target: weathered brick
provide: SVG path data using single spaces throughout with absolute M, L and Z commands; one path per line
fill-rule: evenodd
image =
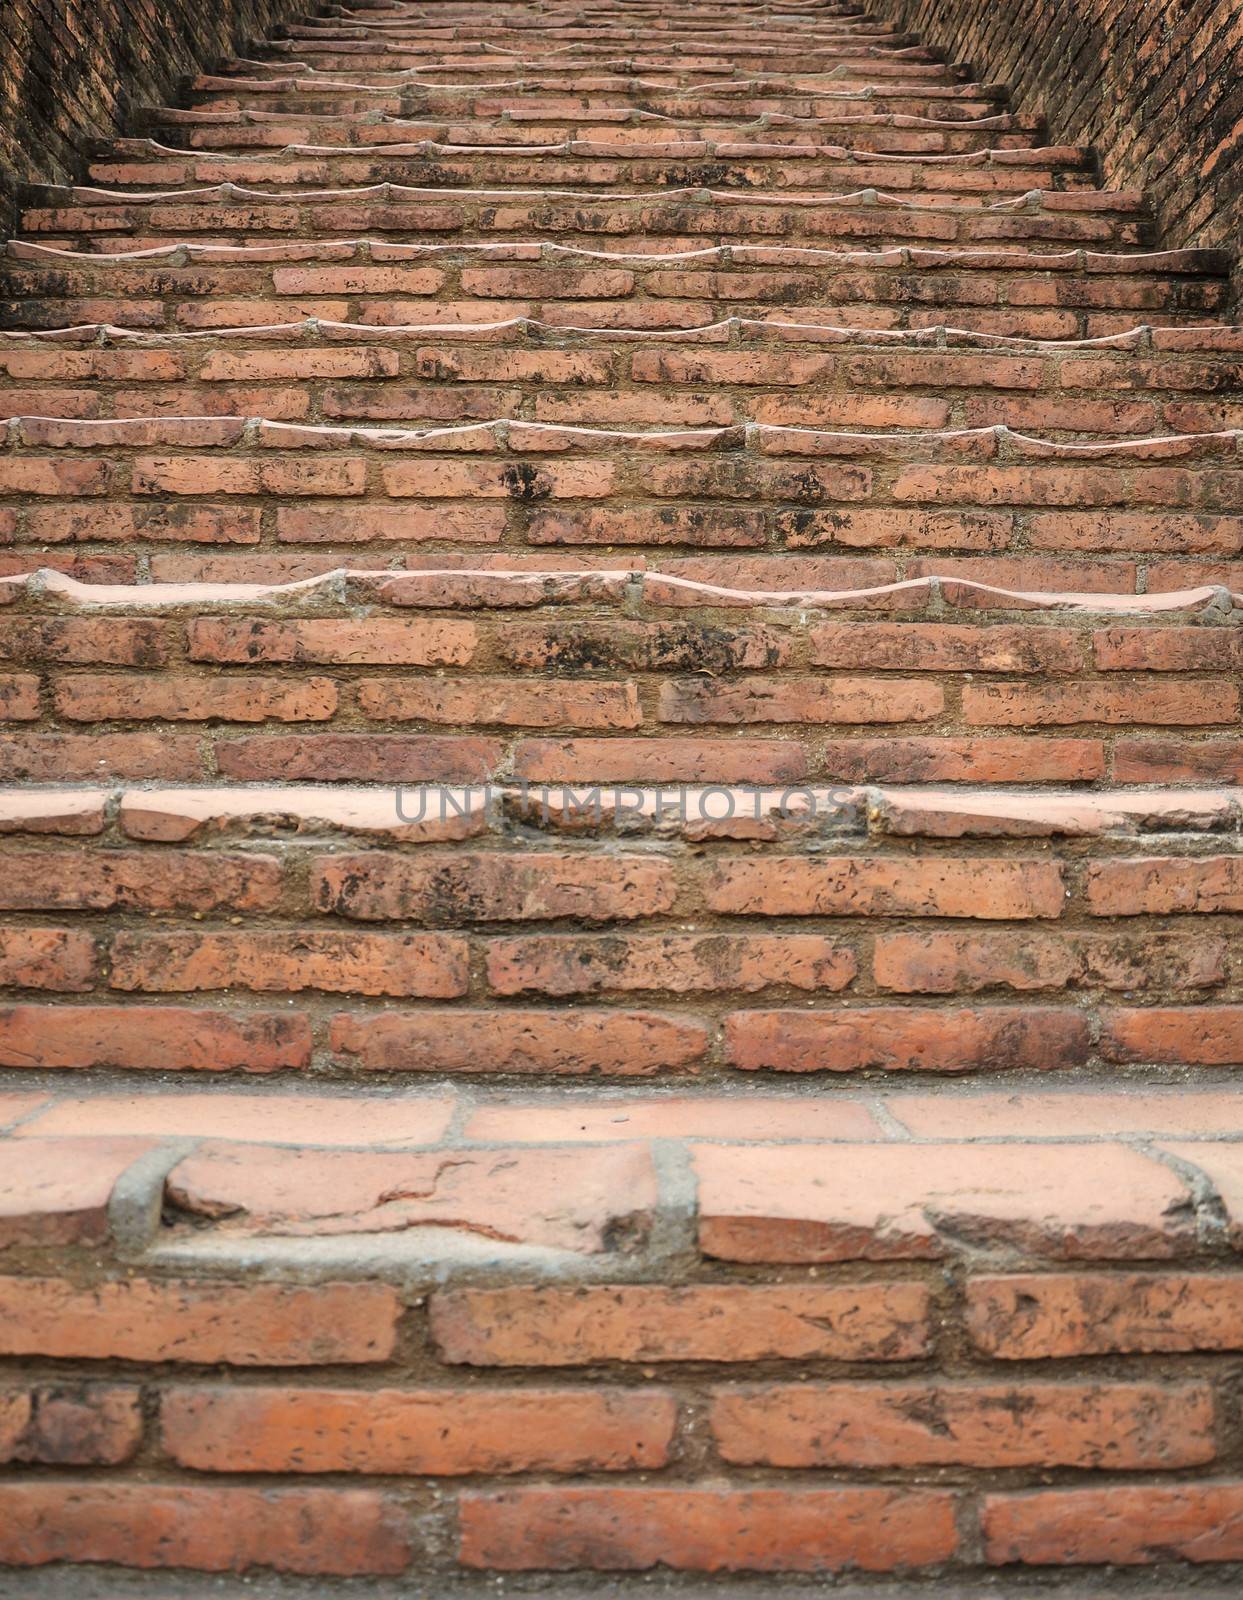
M 1040 1491 L 1023 1495 L 989 1495 L 984 1498 L 981 1514 L 985 1558 L 990 1564 L 1059 1565 L 1145 1565 L 1177 1559 L 1193 1562 L 1238 1561 L 1243 1550 L 1239 1511 L 1243 1508 L 1243 1483 L 1227 1481 L 1191 1484 L 1142 1484 Z
M 53 1465 L 116 1465 L 131 1459 L 138 1450 L 144 1432 L 139 1391 L 134 1387 L 73 1383 L 0 1391 L 0 1461 Z
M 884 1488 L 670 1487 L 525 1487 L 506 1491 L 465 1493 L 460 1504 L 462 1562 L 469 1567 L 508 1570 L 644 1570 L 659 1566 L 691 1571 L 883 1571 L 944 1561 L 957 1549 L 952 1496 L 946 1492 Z
M 347 933 L 296 928 L 282 931 L 222 932 L 118 933 L 112 943 L 111 986 L 120 990 L 166 993 L 238 988 L 259 992 L 296 992 L 314 988 L 325 992 L 448 998 L 465 993 L 467 985 L 467 955 L 464 941 L 443 936 Z
M 503 995 L 537 992 L 552 995 L 589 994 L 651 990 L 678 993 L 709 991 L 753 992 L 774 986 L 809 991 L 837 991 L 849 986 L 857 972 L 854 954 L 838 941 L 813 935 L 665 935 L 557 936 L 499 939 L 491 944 L 487 959 L 488 980 L 494 992 Z
M 393 1352 L 401 1305 L 393 1289 L 376 1283 L 326 1284 L 310 1287 L 256 1283 L 154 1281 L 140 1278 L 104 1281 L 89 1287 L 51 1277 L 0 1277 L 0 1349 L 4 1354 L 62 1358 L 266 1366 L 356 1365 L 386 1361 Z
M 912 915 L 1001 919 L 1056 918 L 1063 912 L 1065 892 L 1061 867 L 1049 862 L 970 859 L 891 860 L 861 857 L 770 857 L 727 861 L 709 868 L 704 884 L 705 903 L 712 911 L 745 915 L 797 915 L 862 916 Z
M 200 912 L 225 909 L 250 912 L 271 910 L 280 898 L 281 866 L 276 858 L 254 855 L 199 854 L 177 851 L 98 850 L 85 857 L 82 851 L 0 849 L 0 908 L 11 910 L 104 910 L 123 909 Z
M 694 724 L 729 723 L 866 723 L 925 721 L 937 717 L 944 708 L 944 693 L 940 685 L 918 681 L 849 679 L 830 680 L 789 678 L 767 683 L 746 680 L 731 684 L 677 679 L 661 684 L 658 714 L 662 721 Z
M 738 1011 L 726 1018 L 726 1048 L 731 1064 L 743 1070 L 796 1072 L 876 1070 L 959 1072 L 971 1070 L 1055 1069 L 1085 1063 L 1091 1048 L 1087 1023 L 1081 1014 L 1071 1009 L 991 1006 L 970 1010 L 940 1010 L 868 1006 L 811 1011 Z
M 1196 1007 L 1157 1006 L 1110 1009 L 1102 1012 L 1101 1054 L 1109 1061 L 1169 1063 L 1179 1065 L 1243 1065 L 1243 1005 L 1203 1005 Z
M 773 1359 L 910 1360 L 927 1354 L 930 1342 L 929 1297 L 922 1284 L 901 1283 L 844 1285 L 728 1285 L 508 1288 L 443 1290 L 431 1297 L 431 1330 L 443 1360 L 477 1366 L 574 1366 L 601 1362 L 758 1361 Z
M 422 924 L 560 919 L 566 917 L 589 921 L 658 915 L 671 909 L 677 894 L 671 864 L 638 856 L 556 855 L 548 853 L 428 854 L 412 858 L 373 852 L 318 858 L 311 863 L 311 900 L 318 910 L 365 921 L 416 919 Z
M 57 1006 L 16 1005 L 0 1008 L 0 1066 L 55 1069 L 121 1069 L 264 1073 L 310 1066 L 311 1032 L 307 1017 L 269 1012 L 233 1012 L 129 1004 L 125 1005 Z
M 87 934 L 67 929 L 10 927 L 0 929 L 0 985 L 69 993 L 89 991 L 93 987 L 97 969 L 95 941 Z
M 882 933 L 874 945 L 873 972 L 878 987 L 902 993 L 972 993 L 996 985 L 1029 992 L 1090 983 L 1117 990 L 1193 988 L 1225 983 L 1229 950 L 1224 940 L 1169 934 L 1124 937 L 1011 932 L 953 933 L 933 930 L 917 933 Z
M 192 620 L 187 626 L 187 650 L 191 660 L 234 663 L 260 662 L 423 666 L 468 664 L 475 650 L 477 634 L 473 623 L 456 620 L 381 618 L 356 621 L 349 619 L 313 619 L 281 622 L 204 618 Z
M 988 1356 L 1014 1360 L 1074 1357 L 1092 1355 L 1236 1350 L 1243 1347 L 1243 1277 L 1227 1274 L 1193 1274 L 1069 1273 L 1042 1275 L 1021 1274 L 973 1278 L 968 1282 L 966 1322 L 973 1345 Z
M 1201 1465 L 1215 1458 L 1213 1394 L 1207 1384 L 1033 1382 L 1003 1385 L 972 1381 L 960 1383 L 851 1384 L 746 1386 L 715 1391 L 708 1420 L 719 1454 L 727 1463 L 791 1468 L 973 1466 L 994 1469 L 1061 1466 L 1113 1470 Z
M 422 681 L 370 678 L 357 684 L 357 702 L 363 714 L 377 721 L 421 721 L 448 725 L 521 727 L 551 729 L 625 729 L 638 727 L 642 720 L 637 689 L 633 683 L 562 683 L 489 678 L 448 680 L 435 678 Z
M 350 1059 L 351 1064 L 370 1070 L 427 1072 L 642 1076 L 695 1065 L 708 1048 L 708 1029 L 697 1019 L 646 1011 L 598 1010 L 577 1006 L 570 1010 L 424 1010 L 375 1014 L 340 1013 L 331 1020 L 330 1046 Z
M 159 1418 L 164 1449 L 179 1465 L 200 1471 L 249 1472 L 349 1472 L 451 1475 L 537 1471 L 566 1472 L 659 1468 L 667 1463 L 676 1414 L 673 1397 L 649 1390 L 626 1389 L 611 1393 L 548 1389 L 451 1391 L 442 1389 L 357 1391 L 325 1389 L 181 1387 L 163 1394 Z
M 329 677 L 308 677 L 286 682 L 275 676 L 194 677 L 167 675 L 138 679 L 128 675 L 84 674 L 61 680 L 55 687 L 56 711 L 68 720 L 86 722 L 121 720 L 206 721 L 213 719 L 249 723 L 271 720 L 282 722 L 318 721 L 332 718 L 338 703 L 338 688 Z
M 1085 895 L 1088 911 L 1101 916 L 1162 915 L 1174 913 L 1214 914 L 1243 911 L 1243 858 L 1231 856 L 1187 858 L 1156 857 L 1090 862 L 1085 881 Z
M 0 1561 L 26 1568 L 61 1561 L 110 1562 L 129 1567 L 238 1572 L 258 1567 L 297 1573 L 330 1575 L 389 1574 L 404 1571 L 412 1553 L 408 1538 L 396 1509 L 374 1490 L 281 1490 L 59 1480 L 0 1487 Z

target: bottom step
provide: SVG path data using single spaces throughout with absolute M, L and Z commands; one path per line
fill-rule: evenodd
M 696 1575 L 740 1575 L 713 1593 L 798 1594 L 778 1574 L 899 1574 L 909 1587 L 865 1593 L 1035 1596 L 1069 1568 L 1149 1568 L 1172 1586 L 1108 1588 L 1081 1571 L 1059 1595 L 1195 1592 L 1243 1564 L 1243 1478 L 1235 1394 L 1243 1330 L 1243 1117 L 1233 1090 L 1094 1087 L 1023 1092 L 799 1094 L 434 1092 L 357 1095 L 232 1090 L 66 1093 L 34 1084 L 6 1093 L 0 1168 L 0 1347 L 6 1366 L 0 1409 L 0 1595 L 157 1593 L 122 1569 L 264 1574 L 272 1595 L 354 1593 L 350 1579 L 392 1580 L 391 1593 L 494 1594 L 497 1574 L 515 1594 L 684 1593 Z M 93 1564 L 73 1587 L 33 1587 L 33 1568 Z M 180 1577 L 161 1596 L 231 1593 Z

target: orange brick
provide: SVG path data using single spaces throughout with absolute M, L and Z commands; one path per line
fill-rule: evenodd
M 1061 1466 L 1109 1470 L 1158 1469 L 1205 1464 L 1215 1458 L 1213 1395 L 1207 1384 L 1035 1382 L 1002 1386 L 975 1381 L 960 1383 L 847 1384 L 747 1386 L 716 1391 L 711 1403 L 710 1426 L 720 1457 L 730 1464 L 789 1468 L 975 1466 L 992 1469 Z
M 270 1490 L 127 1483 L 109 1484 L 88 1480 L 12 1484 L 0 1488 L 0 1561 L 23 1568 L 64 1561 L 111 1562 L 128 1567 L 238 1572 L 259 1566 L 286 1572 L 327 1575 L 388 1574 L 404 1571 L 412 1553 L 400 1517 L 381 1494 L 368 1490 Z
M 1239 1514 L 1243 1506 L 1243 1483 L 1228 1481 L 1190 1484 L 1142 1484 L 1044 1491 L 1023 1495 L 988 1495 L 981 1512 L 986 1561 L 991 1564 L 1058 1565 L 1147 1565 L 1176 1558 L 1192 1562 L 1237 1561 L 1243 1551 Z
M 743 1070 L 792 1072 L 880 1070 L 954 1072 L 975 1070 L 1050 1069 L 1084 1064 L 1091 1049 L 1087 1021 L 1073 1009 L 990 1006 L 972 1010 L 940 1010 L 867 1006 L 818 1011 L 739 1011 L 726 1018 L 726 1047 L 731 1064 Z
M 383 1362 L 393 1354 L 401 1306 L 393 1289 L 376 1283 L 328 1284 L 311 1287 L 255 1283 L 157 1281 L 138 1278 L 103 1281 L 88 1288 L 61 1278 L 0 1277 L 0 1350 L 5 1354 L 61 1358 L 265 1366 L 353 1365 Z
M 463 994 L 468 986 L 466 942 L 442 936 L 366 933 L 295 929 L 277 931 L 198 933 L 118 933 L 113 940 L 111 982 L 114 989 L 155 993 L 169 993 L 237 988 L 260 992 L 298 992 L 311 988 L 329 992 L 445 998 Z
M 197 1386 L 171 1389 L 161 1399 L 160 1420 L 164 1449 L 179 1465 L 199 1471 L 248 1472 L 354 1472 L 448 1476 L 479 1473 L 614 1471 L 662 1467 L 667 1462 L 677 1410 L 673 1398 L 650 1390 L 625 1389 L 610 1393 L 547 1389 L 454 1391 L 442 1389 L 360 1391 L 298 1388 L 229 1389 Z
M 373 1015 L 342 1013 L 331 1019 L 331 1048 L 350 1058 L 350 1064 L 368 1070 L 465 1073 L 643 1076 L 695 1065 L 708 1048 L 708 1029 L 696 1019 L 645 1011 L 597 1010 L 576 1006 L 571 1010 L 424 1010 Z
M 884 1571 L 945 1561 L 957 1548 L 952 1496 L 944 1492 L 885 1488 L 671 1487 L 524 1487 L 503 1492 L 467 1492 L 460 1501 L 461 1561 L 468 1567 L 508 1570 L 645 1570 L 660 1566 L 689 1571 L 824 1572 L 842 1570 Z
M 431 1331 L 443 1360 L 477 1366 L 574 1366 L 601 1362 L 760 1361 L 773 1359 L 908 1360 L 927 1355 L 930 1338 L 928 1293 L 921 1284 L 818 1285 L 730 1285 L 581 1287 L 572 1289 L 522 1287 L 444 1290 L 431 1297 Z
M 311 864 L 311 902 L 319 910 L 362 920 L 417 919 L 421 924 L 573 918 L 587 921 L 657 915 L 672 909 L 677 892 L 670 864 L 637 856 L 554 855 L 545 853 L 429 854 L 411 858 L 380 852 L 317 858 Z
M 505 996 L 533 992 L 552 995 L 589 994 L 651 990 L 673 993 L 755 991 L 776 986 L 808 991 L 837 991 L 849 986 L 858 968 L 851 950 L 833 940 L 812 935 L 703 935 L 551 936 L 494 940 L 487 957 L 488 980 L 494 992 Z
M 55 1006 L 15 1005 L 0 1008 L 0 1066 L 78 1070 L 111 1068 L 162 1071 L 180 1070 L 261 1073 L 302 1068 L 310 1065 L 311 1031 L 306 1016 L 259 1012 L 222 1013 L 218 1011 L 142 1005 Z

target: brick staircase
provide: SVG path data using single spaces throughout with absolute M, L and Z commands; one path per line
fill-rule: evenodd
M 849 3 L 352 1 L 254 46 L 100 154 L 82 187 L 33 193 L 7 256 L 0 469 L 0 1248 L 0 1595 L 220 1595 L 191 1575 L 255 1571 L 274 1595 L 538 1593 L 652 1593 L 649 1568 L 754 1595 L 752 1574 L 832 1574 L 904 1595 L 1237 1593 L 1243 1570 L 1243 1457 L 1237 1403 L 1243 1332 L 1243 992 L 1243 514 L 1243 328 L 1230 326 L 1225 255 L 1154 247 L 1141 195 L 1099 189 L 1090 151 L 1045 145 L 1041 120 Z

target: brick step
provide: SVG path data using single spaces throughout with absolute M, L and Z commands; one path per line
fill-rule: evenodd
M 411 45 L 396 39 L 358 41 L 299 38 L 289 51 L 300 59 L 290 61 L 275 50 L 276 60 L 230 59 L 215 72 L 192 78 L 189 93 L 219 92 L 221 84 L 325 80 L 330 86 L 344 78 L 363 87 L 391 88 L 395 80 L 439 81 L 452 76 L 494 75 L 501 69 L 556 77 L 581 68 L 600 74 L 648 75 L 677 73 L 680 77 L 735 80 L 740 73 L 789 74 L 800 80 L 829 71 L 843 82 L 872 77 L 885 81 L 952 83 L 957 77 L 926 49 L 841 37 L 756 41 L 753 34 L 725 35 L 721 40 L 684 38 L 661 42 L 647 40 L 635 50 L 631 40 L 579 41 L 550 49 L 541 41 L 522 40 L 513 47 L 500 47 L 474 38 Z
M 488 1099 L 207 1094 L 91 1098 L 37 1090 L 9 1097 L 4 1232 L 13 1263 L 0 1283 L 12 1385 L 0 1557 L 17 1569 L 67 1561 L 225 1572 L 244 1567 L 321 1576 L 560 1571 L 920 1572 L 931 1594 L 955 1571 L 1159 1563 L 1180 1589 L 1197 1565 L 1238 1556 L 1228 1394 L 1239 1341 L 1240 1166 L 1230 1094 L 1101 1091 L 1062 1095 L 834 1097 Z
M 802 118 L 856 115 L 919 118 L 951 134 L 961 122 L 968 129 L 999 116 L 1008 99 L 1002 91 L 981 86 L 860 84 L 839 88 L 795 85 L 779 75 L 754 75 L 734 85 L 709 83 L 673 88 L 658 78 L 605 74 L 585 78 L 581 73 L 569 83 L 550 78 L 503 76 L 472 84 L 436 83 L 406 84 L 399 90 L 331 90 L 312 78 L 303 92 L 271 83 L 239 93 L 222 88 L 215 97 L 205 91 L 200 105 L 184 109 L 158 108 L 140 113 L 141 119 L 228 127 L 257 119 L 340 119 L 361 131 L 386 121 L 434 114 L 499 118 L 517 109 L 562 116 L 571 111 L 593 115 L 606 108 L 649 112 L 668 117 L 698 117 L 731 121 L 773 114 Z M 1034 131 L 1044 126 L 1042 118 L 1032 117 L 1026 125 Z M 1010 119 L 1020 129 L 1025 121 Z
M 786 320 L 734 318 L 692 329 L 646 330 L 638 340 L 624 329 L 560 327 L 537 319 L 399 329 L 306 320 L 227 330 L 160 332 L 97 327 L 0 337 L 0 369 L 9 381 L 4 401 L 26 415 L 261 415 L 292 420 L 368 416 L 384 419 L 462 420 L 501 413 L 546 422 L 717 424 L 753 421 L 808 426 L 971 428 L 999 424 L 1081 436 L 1210 432 L 1238 426 L 1242 411 L 1230 393 L 1243 385 L 1243 330 L 1231 327 L 1137 329 L 1093 341 L 1026 340 L 954 330 L 849 329 L 800 321 L 794 308 Z M 351 245 L 287 244 L 258 247 L 261 261 L 313 262 L 360 251 Z M 211 246 L 165 246 L 165 255 L 192 265 L 218 258 Z M 541 258 L 588 267 L 602 258 L 540 246 Z M 21 260 L 47 261 L 43 247 L 10 243 L 9 252 Z M 523 248 L 497 245 L 476 258 L 482 265 Z M 248 260 L 247 247 L 220 247 L 231 262 Z
M 571 330 L 530 319 L 493 326 L 432 325 L 421 330 L 300 322 L 201 333 L 103 334 L 86 328 L 72 338 L 0 338 L 0 370 L 8 379 L 3 405 L 19 414 L 50 417 L 257 416 L 293 421 L 460 422 L 504 415 L 533 421 L 614 426 L 698 427 L 756 422 L 804 427 L 975 428 L 1002 424 L 1051 437 L 1100 438 L 1211 432 L 1243 426 L 1243 403 L 1230 395 L 1243 384 L 1239 329 L 1227 328 L 1138 331 L 1092 343 L 1018 341 L 961 333 L 837 329 L 801 323 L 732 318 L 715 325 L 635 338 L 618 329 Z M 333 257 L 338 246 L 260 246 L 272 273 Z M 1107 536 L 1116 549 L 1147 550 L 1157 525 L 1137 517 L 1110 519 Z M 1003 546 L 1014 541 L 1013 515 L 997 514 L 1006 528 L 992 534 L 958 523 L 960 547 Z M 554 256 L 568 269 L 626 271 L 574 253 Z M 1165 516 L 1165 535 L 1185 549 L 1191 524 Z M 178 246 L 184 266 L 215 259 L 210 247 Z M 48 261 L 40 247 L 9 245 L 19 260 Z M 1077 519 L 1060 538 L 1090 539 L 1086 519 Z M 484 265 L 519 247 L 494 246 L 476 260 Z M 849 543 L 854 537 L 841 522 L 825 537 Z M 1210 531 L 1200 549 L 1231 553 Z M 198 313 L 199 302 L 185 302 L 174 314 Z
M 16 330 L 100 323 L 140 330 L 268 328 L 309 318 L 383 329 L 488 324 L 527 318 L 570 329 L 698 330 L 732 316 L 784 324 L 855 326 L 863 332 L 957 326 L 1008 336 L 1074 340 L 1130 332 L 1142 317 L 1179 327 L 1219 315 L 1230 294 L 1218 250 L 1126 255 L 1062 249 L 1046 254 L 1024 249 L 842 250 L 759 244 L 723 246 L 685 241 L 638 240 L 634 250 L 618 239 L 605 251 L 542 244 L 409 246 L 372 241 L 232 245 L 183 240 L 150 242 L 155 261 L 143 250 L 96 254 L 15 246 L 22 259 L 7 270 L 6 321 Z M 885 220 L 845 211 L 843 231 L 892 232 Z
M 153 140 L 126 140 L 90 168 L 91 181 L 104 187 L 149 189 L 158 184 L 209 185 L 227 181 L 249 185 L 368 185 L 378 182 L 448 182 L 468 188 L 484 183 L 524 186 L 532 183 L 683 186 L 689 176 L 719 186 L 857 191 L 871 186 L 900 198 L 1013 194 L 1066 189 L 1092 195 L 1089 153 L 1077 147 L 988 150 L 948 155 L 880 155 L 815 141 L 775 144 L 747 135 L 688 140 L 651 129 L 616 130 L 606 125 L 581 136 L 568 130 L 558 139 L 516 129 L 517 139 L 491 143 L 486 128 L 444 128 L 441 136 L 402 145 L 324 148 L 297 144 L 275 155 L 210 155 L 164 146 Z M 1142 210 L 1142 196 L 1097 195 L 1099 210 Z M 466 157 L 446 165 L 443 156 Z
M 838 782 L 1139 783 L 1240 782 L 1238 596 L 1207 588 L 1157 596 L 1014 594 L 956 578 L 916 579 L 867 592 L 775 594 L 705 586 L 705 576 L 755 577 L 758 558 L 669 560 L 664 573 L 456 571 L 435 555 L 441 571 L 346 573 L 282 588 L 201 584 L 94 588 L 51 573 L 1 584 L 4 709 L 11 724 L 2 771 L 9 780 L 74 781 L 87 775 L 166 780 L 434 782 L 821 784 Z M 818 570 L 815 560 L 792 565 L 803 578 Z
M 152 107 L 143 112 L 144 121 L 159 131 L 166 142 L 173 137 L 197 151 L 262 150 L 309 144 L 317 149 L 350 151 L 404 145 L 425 138 L 456 143 L 461 133 L 473 141 L 482 135 L 496 145 L 604 136 L 617 142 L 626 132 L 643 143 L 660 134 L 681 139 L 753 139 L 778 148 L 835 135 L 856 150 L 922 155 L 1029 150 L 1045 132 L 1043 119 L 1006 114 L 948 122 L 933 118 L 861 111 L 795 116 L 773 111 L 751 115 L 735 105 L 707 119 L 685 106 L 665 115 L 622 106 L 584 107 L 566 100 L 559 109 L 518 102 L 476 118 L 469 107 L 462 122 L 393 118 L 297 117 L 268 112 L 215 113 Z M 121 142 L 124 149 L 149 142 L 140 139 Z
M 1137 195 L 1032 190 L 1002 201 L 911 198 L 866 188 L 850 192 L 742 192 L 726 188 L 612 192 L 535 188 L 444 188 L 385 183 L 338 189 L 262 189 L 224 182 L 197 188 L 147 191 L 48 188 L 21 216 L 25 233 L 75 240 L 132 233 L 164 243 L 168 236 L 246 239 L 417 233 L 483 240 L 516 235 L 521 242 L 539 238 L 595 240 L 662 238 L 662 251 L 722 242 L 824 245 L 828 239 L 877 241 L 884 246 L 1014 246 L 1062 251 L 1069 245 L 1135 248 L 1145 240 L 1145 226 Z M 1188 310 L 1219 309 L 1227 303 L 1224 281 L 1215 294 L 1187 292 Z M 1153 304 L 1175 312 L 1180 308 L 1154 285 Z M 1220 263 L 1221 251 L 1206 251 L 1204 261 Z
M 884 585 L 899 577 L 962 577 L 1013 588 L 1134 594 L 1141 570 L 1134 559 L 1086 559 L 1086 552 L 1115 551 L 1130 537 L 1161 555 L 1237 553 L 1238 432 L 1085 443 L 1034 438 L 1000 427 L 958 431 L 868 434 L 756 424 L 651 433 L 512 420 L 427 429 L 309 425 L 216 417 L 127 420 L 16 419 L 8 425 L 9 447 L 0 457 L 7 535 L 11 542 L 127 546 L 147 553 L 168 538 L 249 545 L 419 542 L 684 547 L 741 546 L 786 552 L 831 543 L 907 552 L 958 546 L 1012 553 L 953 559 L 919 555 L 920 566 L 828 558 L 749 557 L 698 575 L 727 587 L 800 590 Z M 1142 575 L 1149 591 L 1237 581 L 1237 564 L 1163 560 L 1150 563 Z M 880 603 L 902 607 L 919 602 L 901 594 Z M 732 603 L 763 604 L 755 595 Z

